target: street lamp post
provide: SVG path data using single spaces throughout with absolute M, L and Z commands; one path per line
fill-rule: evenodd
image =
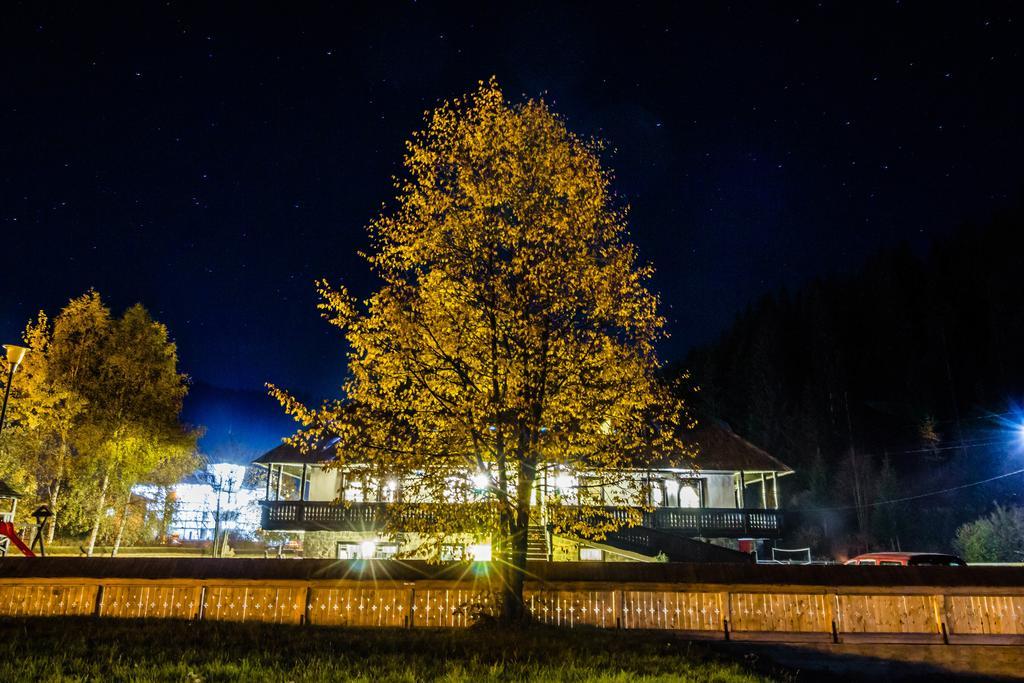
M 20 346 L 6 344 L 2 346 L 6 349 L 6 357 L 8 364 L 8 376 L 4 396 L 2 408 L 0 411 L 0 433 L 2 433 L 5 424 L 7 407 L 13 380 L 14 373 L 22 361 L 28 349 Z

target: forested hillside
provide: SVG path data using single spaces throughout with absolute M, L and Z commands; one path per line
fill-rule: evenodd
M 795 292 L 781 292 L 752 304 L 714 344 L 691 352 L 686 363 L 698 388 L 700 414 L 726 419 L 738 433 L 769 450 L 796 469 L 797 475 L 785 481 L 786 506 L 800 510 L 787 543 L 811 543 L 821 552 L 843 553 L 864 548 L 948 549 L 958 525 L 992 509 L 995 503 L 1020 504 L 1024 475 L 1010 476 L 975 486 L 962 486 L 1024 467 L 1022 441 L 1016 427 L 1023 415 L 1013 407 L 1024 395 L 1024 216 L 1016 211 L 982 225 L 964 227 L 920 255 L 905 247 L 881 253 L 855 273 L 818 280 Z M 899 503 L 884 502 L 952 488 L 963 488 Z

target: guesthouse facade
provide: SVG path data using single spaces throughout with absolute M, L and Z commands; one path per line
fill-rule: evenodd
M 532 499 L 537 525 L 530 528 L 528 559 L 562 561 L 748 561 L 752 552 L 781 536 L 784 526 L 779 482 L 793 471 L 771 455 L 735 434 L 723 423 L 711 423 L 694 430 L 690 437 L 700 453 L 693 466 L 664 466 L 630 472 L 647 492 L 649 509 L 642 512 L 642 524 L 622 528 L 598 541 L 557 534 L 545 515 L 545 503 L 555 498 L 563 505 L 582 493 L 587 476 L 584 471 L 539 477 Z M 421 542 L 415 534 L 384 528 L 387 506 L 403 499 L 403 482 L 392 477 L 382 481 L 369 477 L 357 467 L 331 467 L 334 445 L 329 443 L 307 453 L 283 443 L 254 461 L 266 471 L 261 527 L 267 531 L 291 532 L 302 537 L 305 556 L 345 559 L 385 559 L 397 556 L 415 558 Z M 467 533 L 442 544 L 441 560 L 489 559 L 491 540 Z M 602 505 L 615 515 L 613 491 L 587 489 L 588 505 Z M 444 504 L 465 504 L 451 499 Z

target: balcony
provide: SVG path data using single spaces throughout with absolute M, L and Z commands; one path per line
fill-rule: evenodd
M 659 508 L 650 513 L 645 513 L 642 526 L 683 536 L 710 538 L 775 538 L 781 536 L 783 528 L 783 514 L 781 510 L 763 509 L 693 508 Z M 387 517 L 387 503 L 353 503 L 347 506 L 328 501 L 263 501 L 261 527 L 268 531 L 367 531 L 384 529 Z

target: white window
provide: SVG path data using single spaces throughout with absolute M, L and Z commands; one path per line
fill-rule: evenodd
M 352 475 L 348 475 L 347 484 L 343 492 L 343 500 L 350 502 L 364 502 L 366 498 L 364 482 Z
M 361 559 L 360 547 L 360 543 L 353 543 L 339 542 L 337 545 L 337 559 L 341 560 L 356 559 Z
M 440 557 L 441 561 L 461 561 L 465 559 L 465 548 L 463 545 L 455 544 L 444 544 L 441 546 Z
M 603 561 L 603 552 L 601 549 L 586 547 L 580 547 L 579 552 L 579 557 L 580 561 Z
M 660 507 L 665 504 L 663 487 L 661 481 L 656 481 L 651 483 L 650 493 L 651 497 L 651 504 L 656 507 Z
M 682 508 L 697 508 L 701 506 L 701 498 L 699 486 L 699 482 L 688 482 L 681 485 L 678 492 L 678 506 Z
M 377 544 L 373 559 L 390 559 L 396 556 L 398 551 L 398 544 L 392 543 L 388 544 Z

